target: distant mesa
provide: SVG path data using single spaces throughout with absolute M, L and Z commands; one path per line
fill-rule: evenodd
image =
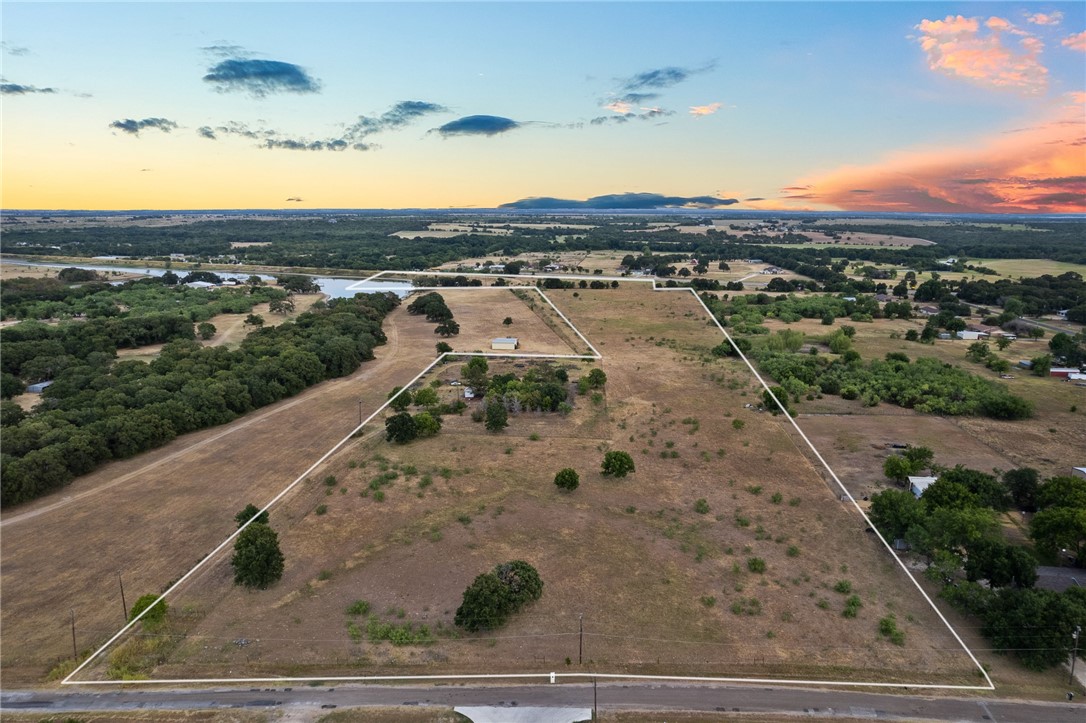
M 680 197 L 651 193 L 623 193 L 591 197 L 583 201 L 548 197 L 531 197 L 500 205 L 500 208 L 535 209 L 614 209 L 618 210 L 672 208 L 712 208 L 736 204 L 739 200 L 732 198 L 724 199 L 713 196 Z

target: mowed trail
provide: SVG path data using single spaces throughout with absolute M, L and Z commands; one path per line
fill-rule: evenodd
M 378 407 L 392 387 L 407 382 L 434 357 L 432 324 L 408 315 L 402 305 L 388 316 L 384 328 L 389 341 L 351 377 L 324 382 L 295 397 L 256 412 L 229 425 L 187 435 L 159 449 L 130 460 L 110 463 L 59 492 L 4 516 L 0 544 L 2 603 L 0 616 L 5 641 L 0 661 L 6 680 L 38 680 L 56 662 L 72 654 L 70 615 L 75 611 L 77 646 L 81 651 L 96 645 L 122 625 L 123 615 L 118 575 L 122 578 L 128 604 L 144 593 L 161 591 L 233 530 L 233 514 L 250 502 L 262 506 L 357 425 L 360 407 L 367 415 Z

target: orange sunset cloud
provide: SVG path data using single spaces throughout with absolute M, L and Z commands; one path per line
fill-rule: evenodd
M 1071 49 L 1086 53 L 1086 31 L 1084 31 L 1079 33 L 1069 36 L 1061 41 L 1062 45 Z
M 946 213 L 1086 213 L 1086 93 L 1071 93 L 1064 97 L 1067 102 L 1038 124 L 984 139 L 968 148 L 898 151 L 875 165 L 845 167 L 813 179 L 807 179 L 788 189 L 778 203 L 785 208 L 794 201 L 855 211 L 896 211 Z
M 1045 45 L 1037 37 L 1017 28 L 1004 18 L 990 17 L 981 28 L 980 18 L 967 18 L 960 16 L 948 16 L 943 20 L 924 20 L 916 27 L 921 33 L 918 40 L 927 57 L 930 69 L 987 87 L 1016 89 L 1029 93 L 1040 93 L 1046 88 L 1048 69 L 1038 60 Z

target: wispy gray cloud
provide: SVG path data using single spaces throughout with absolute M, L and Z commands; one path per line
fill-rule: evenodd
M 495 136 L 521 127 L 525 124 L 509 118 L 489 115 L 473 115 L 460 118 L 445 124 L 431 131 L 446 137 L 453 136 L 472 135 Z
M 413 100 L 398 102 L 379 116 L 361 116 L 336 137 L 313 140 L 290 136 L 275 130 L 264 128 L 253 129 L 242 123 L 232 121 L 218 127 L 204 126 L 197 129 L 197 135 L 208 140 L 218 140 L 220 136 L 235 136 L 256 140 L 261 148 L 270 149 L 320 151 L 340 151 L 350 149 L 361 151 L 375 150 L 379 146 L 365 140 L 370 136 L 383 132 L 401 128 L 426 115 L 448 111 L 447 107 L 434 103 Z
M 12 56 L 24 56 L 30 54 L 30 49 L 26 47 L 12 45 L 4 41 L 0 41 L 0 47 L 3 51 L 5 53 Z
M 48 87 L 41 88 L 35 86 L 4 82 L 6 83 L 0 83 L 0 94 L 9 95 L 48 94 L 55 94 L 59 92 L 56 88 Z
M 674 196 L 652 193 L 623 193 L 597 196 L 582 200 L 561 199 L 550 197 L 534 197 L 503 204 L 500 208 L 547 209 L 611 209 L 620 210 L 688 207 L 711 208 L 736 204 L 739 200 L 732 198 L 720 198 L 713 196 L 696 196 L 690 197 Z
M 141 131 L 147 129 L 155 129 L 168 133 L 174 129 L 179 128 L 176 122 L 163 118 L 146 118 L 141 120 L 130 119 L 116 120 L 109 124 L 110 127 L 132 135 L 138 136 Z
M 385 131 L 398 129 L 409 125 L 412 121 L 427 115 L 449 111 L 449 109 L 439 104 L 422 101 L 400 101 L 378 117 L 359 116 L 358 121 L 345 129 L 345 138 L 354 140 Z
M 601 107 L 618 114 L 614 116 L 602 116 L 594 118 L 589 121 L 591 125 L 619 124 L 634 120 L 648 120 L 662 116 L 674 115 L 674 111 L 654 105 L 645 108 L 645 105 L 662 97 L 660 91 L 670 88 L 684 81 L 693 75 L 710 71 L 716 66 L 712 62 L 697 68 L 669 66 L 647 70 L 629 77 L 617 79 L 617 89 L 599 101 Z
M 261 98 L 273 93 L 287 92 L 296 93 L 316 93 L 320 91 L 320 82 L 298 65 L 280 61 L 232 57 L 221 61 L 209 69 L 203 80 L 214 85 L 221 92 L 247 92 L 256 97 Z
M 303 202 L 304 199 L 303 199 L 299 197 L 291 197 L 286 199 L 286 202 Z
M 247 58 L 252 56 L 252 53 L 241 46 L 225 43 L 218 43 L 200 49 L 212 56 L 222 58 Z

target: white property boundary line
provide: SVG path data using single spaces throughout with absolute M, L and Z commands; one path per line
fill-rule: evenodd
M 261 514 L 267 511 L 350 440 L 365 426 L 385 410 L 392 401 L 446 358 L 452 356 L 476 356 L 510 358 L 603 359 L 602 355 L 536 285 L 496 287 L 415 287 L 411 290 L 535 289 L 593 352 L 595 356 L 583 355 L 515 354 L 455 352 L 442 353 L 401 389 L 281 491 L 255 515 L 230 535 L 62 680 L 61 685 L 150 685 L 314 682 L 318 681 L 353 682 L 459 680 L 548 679 L 552 684 L 558 678 L 598 678 L 665 681 L 836 686 L 880 688 L 907 688 L 937 690 L 984 691 L 996 690 L 988 673 L 910 571 L 900 559 L 795 420 L 785 409 L 772 390 L 698 295 L 697 290 L 687 287 L 658 287 L 654 277 L 642 278 L 593 276 L 593 280 L 651 283 L 653 291 L 690 292 L 818 459 L 922 596 L 928 603 L 980 672 L 987 684 L 983 686 L 792 679 L 690 676 L 640 675 L 619 673 L 520 673 L 366 676 L 162 679 L 123 681 L 101 680 L 72 680 L 76 675 L 135 625 L 145 614 L 210 561 L 229 544 Z M 365 285 L 387 274 L 401 276 L 479 276 L 496 278 L 584 280 L 578 276 L 542 275 L 527 276 L 471 273 L 391 271 L 379 272 L 348 287 L 351 291 L 364 291 Z

